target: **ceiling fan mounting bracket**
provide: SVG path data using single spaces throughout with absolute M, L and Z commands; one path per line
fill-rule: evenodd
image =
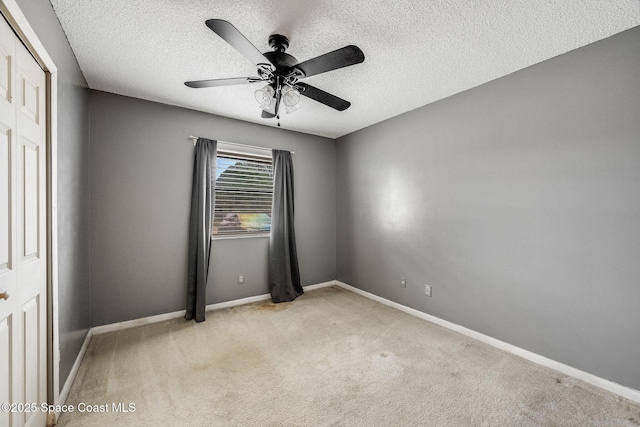
M 279 34 L 271 34 L 268 39 L 269 45 L 273 51 L 281 52 L 285 52 L 289 45 L 289 41 L 287 37 L 283 35 Z

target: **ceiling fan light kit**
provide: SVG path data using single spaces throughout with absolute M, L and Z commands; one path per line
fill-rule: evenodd
M 299 103 L 300 98 L 301 94 L 296 88 L 292 86 L 286 85 L 282 90 L 282 96 L 283 102 L 285 106 L 286 113 L 289 114 L 297 110 L 301 107 Z
M 259 105 L 263 110 L 270 106 L 271 101 L 275 94 L 275 90 L 269 85 L 267 85 L 255 91 L 255 97 Z
M 258 77 L 246 77 L 192 81 L 185 82 L 186 86 L 193 88 L 215 87 L 250 83 L 265 82 L 265 86 L 255 91 L 254 95 L 262 111 L 262 118 L 279 118 L 280 103 L 284 103 L 287 114 L 294 112 L 300 108 L 299 100 L 301 95 L 340 111 L 346 110 L 351 104 L 347 101 L 300 81 L 304 78 L 364 62 L 364 54 L 356 45 L 350 45 L 300 63 L 291 55 L 284 52 L 289 46 L 288 38 L 280 34 L 270 34 L 268 41 L 273 51 L 262 53 L 229 22 L 218 19 L 209 19 L 205 22 L 209 28 L 253 63 L 257 69 Z

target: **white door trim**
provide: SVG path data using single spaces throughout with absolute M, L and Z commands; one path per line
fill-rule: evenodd
M 47 79 L 47 97 L 46 101 L 47 123 L 46 129 L 47 147 L 47 262 L 48 277 L 47 292 L 48 297 L 47 308 L 48 352 L 47 382 L 49 403 L 57 404 L 59 400 L 59 366 L 60 360 L 58 318 L 58 271 L 57 264 L 58 260 L 57 229 L 57 76 L 57 68 L 19 7 L 15 0 L 0 0 L 0 11 L 33 56 L 46 73 Z

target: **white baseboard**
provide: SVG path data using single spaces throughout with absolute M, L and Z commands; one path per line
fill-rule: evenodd
M 507 352 L 523 358 L 540 365 L 557 371 L 618 395 L 626 398 L 635 402 L 640 403 L 640 391 L 621 385 L 548 358 L 480 333 L 464 327 L 386 299 L 336 280 L 336 285 L 360 295 L 427 321 L 434 323 L 480 341 Z
M 303 287 L 304 291 L 312 291 L 318 289 L 337 285 L 337 282 L 334 280 L 330 280 L 332 281 L 329 281 L 317 284 L 305 286 Z
M 53 405 L 60 406 L 64 405 L 70 391 L 71 387 L 80 367 L 82 361 L 85 355 L 90 342 L 93 335 L 92 329 L 89 329 L 86 336 L 82 346 L 78 354 L 70 372 L 58 397 L 58 401 Z M 56 422 L 61 414 L 59 412 L 55 412 L 55 418 Z
M 184 317 L 186 310 L 172 312 L 126 321 L 106 325 L 96 326 L 91 329 L 92 334 L 96 335 L 135 327 L 177 318 Z M 222 309 L 252 303 L 267 300 L 271 298 L 271 294 L 264 294 L 253 296 L 225 302 L 211 304 L 206 306 L 205 310 L 209 311 Z M 302 287 L 305 291 L 309 291 L 321 288 L 335 285 L 336 281 L 330 281 Z
M 182 317 L 185 315 L 185 310 L 167 313 L 126 321 L 93 327 L 92 330 L 93 335 L 97 335 L 115 331 L 123 330 L 152 323 L 156 323 L 175 318 Z

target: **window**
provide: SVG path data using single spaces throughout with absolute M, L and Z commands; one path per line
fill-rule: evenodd
M 230 150 L 219 144 L 217 153 L 214 190 L 215 202 L 212 237 L 263 235 L 269 235 L 271 226 L 271 209 L 273 190 L 273 176 L 272 159 L 270 155 L 240 152 L 237 148 Z

